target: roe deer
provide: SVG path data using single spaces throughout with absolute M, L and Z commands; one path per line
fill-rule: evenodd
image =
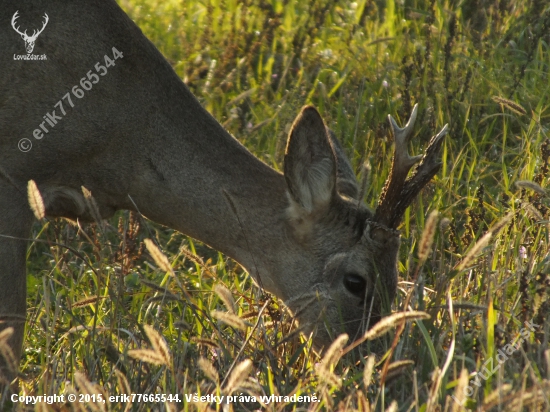
M 83 185 L 93 193 L 103 219 L 120 209 L 137 210 L 146 217 L 196 238 L 241 263 L 264 288 L 281 299 L 314 336 L 315 347 L 322 348 L 342 331 L 355 338 L 388 311 L 396 291 L 399 238 L 397 228 L 406 208 L 440 168 L 438 153 L 446 127 L 431 140 L 424 156 L 409 157 L 407 149 L 417 111 L 416 105 L 406 126 L 402 129 L 389 117 L 395 140 L 395 150 L 391 172 L 375 213 L 362 204 L 354 172 L 338 140 L 327 128 L 315 107 L 303 107 L 292 125 L 284 159 L 284 175 L 255 158 L 203 108 L 161 54 L 113 0 L 77 2 L 36 0 L 32 2 L 10 0 L 2 2 L 0 21 L 0 330 L 11 327 L 15 330 L 9 341 L 17 361 L 21 354 L 26 312 L 26 247 L 34 217 L 27 200 L 27 182 L 34 180 L 42 195 L 47 216 L 93 220 L 82 193 Z M 22 27 L 38 27 L 46 14 L 50 17 L 46 28 L 36 40 L 35 51 L 47 57 L 37 61 L 17 58 L 25 47 L 11 23 L 16 14 Z M 410 168 L 420 161 L 416 171 L 407 179 Z

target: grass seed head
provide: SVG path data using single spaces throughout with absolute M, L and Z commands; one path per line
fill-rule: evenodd
M 520 115 L 524 115 L 527 114 L 526 110 L 520 105 L 519 104 L 508 99 L 497 96 L 493 96 L 492 99 L 496 102 L 507 108 L 515 113 Z
M 432 247 L 433 241 L 435 234 L 439 215 L 438 211 L 432 211 L 428 217 L 421 239 L 419 246 L 418 253 L 419 261 L 419 265 L 422 265 L 426 260 Z
M 229 289 L 222 284 L 218 283 L 213 288 L 216 293 L 220 298 L 230 313 L 235 314 L 236 310 L 236 304 L 234 299 Z
M 212 317 L 222 322 L 239 330 L 246 331 L 247 327 L 248 326 L 246 322 L 236 315 L 232 313 L 213 310 L 211 313 Z
M 250 359 L 246 359 L 237 365 L 233 370 L 224 389 L 225 394 L 230 394 L 238 388 L 247 378 L 252 370 L 253 364 Z
M 526 188 L 544 196 L 547 196 L 547 193 L 545 189 L 544 189 L 538 184 L 532 181 L 526 180 L 519 180 L 514 183 L 516 187 L 520 188 Z
M 155 262 L 160 269 L 166 272 L 169 272 L 173 274 L 173 270 L 168 259 L 160 249 L 156 245 L 151 239 L 145 239 L 144 242 L 148 251 Z
M 90 190 L 83 186 L 81 188 L 84 198 L 86 206 L 88 210 L 98 225 L 101 227 L 103 223 L 99 209 L 97 203 Z
M 344 346 L 350 337 L 345 333 L 338 336 L 327 350 L 321 362 L 322 367 L 327 370 L 330 370 L 331 366 L 338 362 L 342 355 L 341 351 Z
M 363 373 L 363 379 L 364 389 L 367 390 L 371 383 L 374 370 L 375 361 L 375 357 L 371 354 L 367 359 L 367 360 Z
M 425 312 L 417 311 L 410 311 L 408 312 L 401 312 L 393 314 L 384 318 L 377 323 L 370 329 L 365 333 L 364 338 L 366 340 L 373 340 L 378 338 L 382 336 L 388 332 L 394 327 L 398 325 L 401 321 L 414 320 L 429 319 L 430 315 Z
M 43 199 L 37 186 L 34 180 L 29 180 L 27 190 L 28 188 L 28 201 L 32 211 L 37 219 L 40 220 L 45 217 L 45 207 Z
M 207 377 L 212 381 L 216 383 L 219 381 L 219 377 L 218 373 L 212 364 L 207 360 L 203 357 L 199 357 L 198 364 L 200 368 Z
M 154 350 L 159 356 L 163 360 L 163 364 L 169 366 L 171 365 L 171 356 L 170 351 L 166 342 L 163 336 L 156 331 L 152 326 L 148 325 L 144 325 L 144 328 Z

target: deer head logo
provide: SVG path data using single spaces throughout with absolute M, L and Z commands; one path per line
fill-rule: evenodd
M 31 54 L 34 48 L 36 39 L 39 36 L 46 26 L 49 20 L 49 17 L 45 12 L 44 16 L 44 22 L 42 28 L 39 30 L 33 30 L 33 34 L 31 36 L 27 35 L 27 31 L 23 32 L 19 31 L 19 26 L 16 27 L 16 20 L 19 18 L 18 11 L 16 11 L 12 18 L 11 24 L 13 28 L 17 33 L 21 35 L 22 38 L 25 42 L 25 47 L 28 54 Z

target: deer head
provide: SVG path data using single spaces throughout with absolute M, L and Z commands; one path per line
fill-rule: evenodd
M 42 28 L 38 30 L 33 30 L 33 34 L 30 36 L 27 35 L 27 31 L 21 32 L 17 26 L 16 28 L 16 20 L 19 18 L 18 11 L 16 11 L 12 18 L 11 23 L 14 30 L 19 34 L 20 34 L 25 43 L 26 50 L 28 54 L 32 53 L 34 48 L 36 39 L 42 32 L 46 26 L 49 20 L 48 16 L 45 12 L 44 16 L 44 20 Z
M 319 263 L 304 269 L 304 277 L 311 280 L 307 292 L 297 294 L 285 302 L 309 332 L 316 329 L 315 341 L 317 346 L 327 346 L 339 333 L 346 332 L 352 339 L 357 337 L 380 319 L 383 314 L 388 312 L 396 291 L 397 281 L 397 260 L 400 241 L 397 228 L 406 209 L 421 190 L 439 170 L 438 154 L 443 137 L 447 132 L 447 125 L 431 140 L 424 156 L 409 157 L 407 145 L 412 135 L 417 109 L 416 104 L 405 128 L 399 128 L 393 118 L 389 119 L 395 142 L 395 149 L 391 171 L 374 214 L 362 204 L 356 179 L 349 162 L 336 138 L 326 127 L 316 110 L 311 107 L 304 108 L 296 120 L 290 133 L 285 159 L 284 171 L 289 193 L 288 216 L 292 232 L 304 249 L 317 256 L 310 261 Z M 412 176 L 408 177 L 410 168 L 420 162 Z

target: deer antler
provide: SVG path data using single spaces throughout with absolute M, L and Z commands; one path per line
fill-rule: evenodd
M 33 30 L 33 35 L 29 37 L 36 39 L 40 33 L 44 30 L 46 26 L 49 21 L 49 18 L 47 14 L 45 12 L 44 16 L 45 20 L 41 29 L 39 30 Z
M 17 19 L 19 18 L 18 11 L 16 11 L 12 18 L 12 19 L 11 23 L 13 28 L 16 32 L 22 36 L 27 36 L 26 31 L 24 33 L 19 30 L 19 26 L 17 27 L 15 26 L 16 22 Z
M 33 34 L 30 36 L 27 35 L 27 31 L 26 29 L 24 33 L 19 30 L 19 26 L 16 27 L 16 20 L 19 18 L 18 11 L 16 11 L 12 18 L 11 23 L 14 30 L 19 34 L 25 38 L 31 41 L 36 39 L 40 33 L 44 30 L 46 26 L 49 21 L 49 17 L 45 12 L 44 16 L 45 20 L 44 20 L 42 28 L 38 30 L 33 30 Z
M 382 224 L 391 229 L 397 228 L 406 209 L 421 190 L 432 178 L 438 171 L 442 164 L 438 160 L 438 154 L 444 137 L 448 131 L 448 125 L 444 126 L 439 133 L 431 139 L 424 155 L 415 156 L 411 157 L 408 152 L 407 145 L 411 138 L 418 107 L 416 103 L 407 124 L 401 129 L 390 114 L 388 117 L 394 137 L 395 148 L 391 170 L 379 200 L 374 219 L 375 222 Z M 412 176 L 407 179 L 410 168 L 420 161 L 420 163 Z

